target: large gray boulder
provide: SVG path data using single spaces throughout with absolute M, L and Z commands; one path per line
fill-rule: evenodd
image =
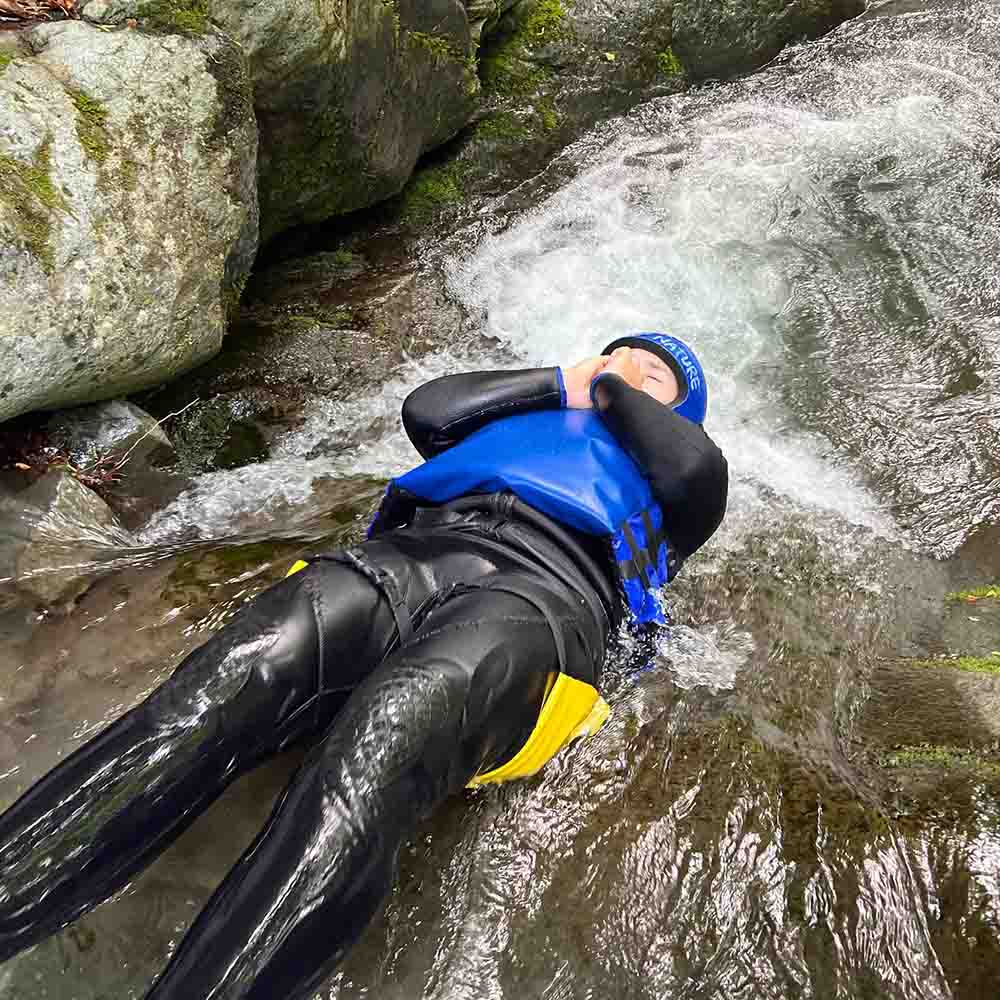
M 842 22 L 862 13 L 865 8 L 865 0 L 674 0 L 672 49 L 692 79 L 723 79 L 758 68 L 778 54 L 788 42 L 818 37 Z
M 400 191 L 420 155 L 451 138 L 467 121 L 475 105 L 478 86 L 469 21 L 460 0 L 337 0 L 319 5 L 308 0 L 282 0 L 264 5 L 254 0 L 208 0 L 209 18 L 241 43 L 249 61 L 260 134 L 259 191 L 264 239 L 298 223 L 319 221 L 375 203 Z
M 237 297 L 251 266 L 258 239 L 255 188 L 256 132 L 244 59 L 234 42 L 216 33 L 197 38 L 98 28 L 78 21 L 42 25 L 20 35 L 17 49 L 4 40 L 0 61 L 0 421 L 34 409 L 53 408 L 120 395 L 167 380 L 211 357 L 222 344 L 228 303 Z
M 195 36 L 216 26 L 239 42 L 248 60 L 260 137 L 259 188 L 262 236 L 265 240 L 294 225 L 320 221 L 373 204 L 400 191 L 419 157 L 456 134 L 474 111 L 479 84 L 474 57 L 475 43 L 465 7 L 460 0 L 270 0 L 92 0 L 84 6 L 84 18 L 104 24 L 119 24 L 132 17 L 143 28 Z

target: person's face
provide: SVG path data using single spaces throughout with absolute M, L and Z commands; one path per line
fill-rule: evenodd
M 667 406 L 672 403 L 679 397 L 680 391 L 676 376 L 670 367 L 654 353 L 640 348 L 633 348 L 633 358 L 639 367 L 642 379 L 640 389 Z

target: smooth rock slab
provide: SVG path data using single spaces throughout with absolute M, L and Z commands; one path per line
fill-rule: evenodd
M 111 509 L 96 493 L 84 486 L 64 469 L 52 469 L 27 489 L 12 497 L 0 498 L 0 581 L 42 606 L 61 610 L 85 592 L 101 569 L 101 565 L 116 548 L 131 543 L 132 537 L 119 526 Z
M 257 213 L 255 187 L 256 132 L 243 56 L 233 42 L 217 34 L 197 38 L 103 29 L 78 21 L 42 25 L 20 35 L 19 49 L 6 42 L 0 68 L 0 421 L 34 409 L 54 408 L 121 395 L 172 378 L 212 356 L 221 346 L 228 304 L 245 282 L 257 245 Z

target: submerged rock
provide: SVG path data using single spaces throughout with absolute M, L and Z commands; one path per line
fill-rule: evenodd
M 102 495 L 126 528 L 134 530 L 155 511 L 178 495 L 188 484 L 187 468 L 173 468 L 177 463 L 177 450 L 159 422 L 135 404 L 124 400 L 113 400 L 60 412 L 48 420 L 46 428 L 50 445 L 67 456 L 72 465 L 102 482 Z M 175 429 L 182 414 L 170 422 Z
M 169 379 L 214 355 L 222 343 L 228 306 L 241 289 L 257 248 L 257 216 L 255 188 L 256 133 L 243 57 L 233 42 L 218 35 L 196 38 L 103 30 L 79 21 L 41 25 L 21 34 L 18 49 L 5 48 L 0 70 L 0 312 L 0 421 L 30 411 L 108 398 Z
M 44 607 L 61 610 L 87 590 L 115 548 L 131 543 L 131 536 L 120 527 L 110 507 L 95 493 L 82 484 L 65 469 L 53 468 L 27 489 L 12 496 L 0 497 L 0 580 L 10 589 Z

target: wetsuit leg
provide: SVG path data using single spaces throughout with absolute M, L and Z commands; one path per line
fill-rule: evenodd
M 297 772 L 263 830 L 201 912 L 147 1000 L 295 1000 L 310 997 L 365 928 L 393 882 L 399 844 L 441 800 L 464 787 L 473 774 L 509 759 L 520 748 L 538 716 L 549 671 L 557 670 L 558 656 L 550 625 L 535 603 L 508 592 L 477 591 L 456 596 L 428 615 L 409 644 L 392 655 L 355 691 L 324 739 Z
M 348 568 L 324 561 L 266 590 L 203 646 L 190 654 L 158 690 L 47 774 L 0 817 L 0 962 L 46 937 L 117 891 L 141 868 L 167 847 L 236 777 L 297 738 L 321 733 L 357 683 L 380 662 L 394 634 L 393 618 L 384 599 L 366 578 Z

